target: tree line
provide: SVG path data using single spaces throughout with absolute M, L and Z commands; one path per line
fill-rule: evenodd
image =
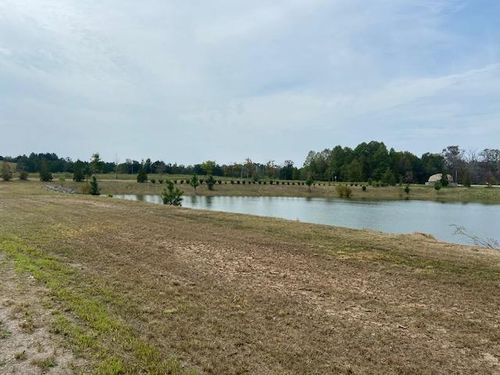
M 364 142 L 353 148 L 338 146 L 318 152 L 310 151 L 306 158 L 302 173 L 318 180 L 341 181 L 379 181 L 385 184 L 393 185 L 397 183 L 425 183 L 431 175 L 439 173 L 450 174 L 454 181 L 464 185 L 479 184 L 496 184 L 500 179 L 500 149 L 485 149 L 479 152 L 465 150 L 455 145 L 444 148 L 441 153 L 425 153 L 419 157 L 407 151 L 397 151 L 392 148 L 388 149 L 383 142 L 372 141 L 368 143 Z
M 298 167 L 289 159 L 280 164 L 272 160 L 265 163 L 256 163 L 250 159 L 230 164 L 219 164 L 211 160 L 192 165 L 185 165 L 156 160 L 147 159 L 139 161 L 128 159 L 123 162 L 104 162 L 96 152 L 89 160 L 82 161 L 59 157 L 56 153 L 33 153 L 16 157 L 0 156 L 0 160 L 16 163 L 17 173 L 59 173 L 64 172 L 73 173 L 77 179 L 83 179 L 97 173 L 134 174 L 168 174 L 201 175 L 247 179 L 266 179 L 337 181 L 364 182 L 376 181 L 390 185 L 398 183 L 425 183 L 431 175 L 438 173 L 450 174 L 456 182 L 464 185 L 477 184 L 497 184 L 500 180 L 500 149 L 485 149 L 479 152 L 465 150 L 457 146 L 448 146 L 439 153 L 425 153 L 419 157 L 407 151 L 397 151 L 392 148 L 388 149 L 383 142 L 372 141 L 362 143 L 353 148 L 339 146 L 321 151 L 309 151 L 302 167 Z

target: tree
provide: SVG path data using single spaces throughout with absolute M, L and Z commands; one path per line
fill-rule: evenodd
M 167 179 L 166 183 L 166 187 L 163 191 L 162 194 L 162 199 L 164 204 L 166 204 L 176 206 L 181 206 L 182 204 L 182 200 L 183 200 L 182 196 L 184 193 L 183 191 L 174 186 L 173 182 Z
M 311 186 L 313 185 L 314 181 L 314 180 L 310 175 L 306 180 L 305 182 L 308 187 L 308 191 L 311 192 Z
M 90 164 L 91 174 L 96 174 L 102 172 L 103 167 L 104 163 L 101 159 L 99 153 L 94 153 L 91 158 Z
M 49 169 L 46 161 L 44 160 L 43 159 L 40 165 L 40 172 L 39 170 L 40 181 L 45 182 L 47 182 L 52 181 L 53 177 L 52 174 Z
M 24 171 L 26 170 L 22 170 L 20 171 L 19 172 L 19 179 L 23 181 L 27 181 L 29 176 L 28 172 Z
M 82 182 L 85 178 L 85 166 L 83 162 L 79 160 L 77 161 L 76 161 L 74 165 L 73 180 L 76 182 Z
M 93 178 L 92 179 L 90 183 L 90 189 L 89 194 L 94 195 L 100 195 L 100 189 L 95 175 L 91 177 Z
M 208 160 L 204 162 L 203 162 L 201 166 L 201 167 L 205 173 L 205 175 L 212 175 L 214 170 L 216 166 L 216 162 L 214 161 Z
M 459 146 L 449 146 L 445 149 L 443 149 L 442 154 L 445 160 L 446 167 L 454 174 L 455 183 L 458 183 L 458 171 L 461 167 L 463 163 L 463 157 L 464 151 L 459 148 Z M 442 185 L 445 186 L 447 185 Z
M 199 180 L 197 175 L 196 174 L 189 180 L 189 184 L 193 187 L 195 193 L 196 193 L 196 189 L 200 184 Z
M 214 186 L 216 182 L 213 176 L 211 175 L 207 178 L 206 183 L 209 190 L 214 190 Z
M 12 178 L 12 170 L 10 165 L 7 161 L 3 161 L 2 164 L 1 176 L 4 181 L 10 181 Z
M 148 180 L 148 176 L 144 168 L 142 167 L 141 167 L 137 176 L 137 182 L 140 183 L 144 183 Z
M 394 175 L 390 168 L 387 168 L 382 177 L 382 183 L 388 185 L 392 186 L 396 184 L 396 180 Z

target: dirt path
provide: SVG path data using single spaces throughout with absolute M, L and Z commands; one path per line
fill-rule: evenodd
M 12 264 L 0 252 L 0 374 L 72 374 L 82 365 L 82 360 L 76 358 L 68 349 L 64 348 L 61 338 L 50 332 L 51 316 L 51 311 L 47 307 L 47 292 L 30 276 L 16 274 L 12 268 Z

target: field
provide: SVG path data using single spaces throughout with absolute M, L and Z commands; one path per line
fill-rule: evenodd
M 422 235 L 392 235 L 247 216 L 200 211 L 98 197 L 49 192 L 38 182 L 0 182 L 0 349 L 0 372 L 28 373 L 34 369 L 48 373 L 149 374 L 416 374 L 498 374 L 500 370 L 500 252 L 441 243 Z
M 404 186 L 375 187 L 369 186 L 363 191 L 361 185 L 352 186 L 352 199 L 381 200 L 392 200 L 405 199 L 474 202 L 495 203 L 500 203 L 500 188 L 474 187 L 470 188 L 460 187 L 446 188 L 436 191 L 432 186 L 418 185 L 411 185 L 409 194 L 405 193 Z M 307 197 L 338 197 L 335 186 L 326 182 L 317 183 L 311 187 L 311 192 L 306 185 L 299 185 L 294 181 L 280 181 L 279 185 L 262 184 L 255 183 L 236 184 L 236 179 L 232 185 L 229 179 L 221 179 L 221 184 L 216 184 L 213 191 L 208 190 L 205 184 L 198 187 L 196 194 L 201 195 L 254 196 L 284 196 Z M 141 184 L 130 178 L 126 179 L 114 179 L 109 175 L 101 175 L 98 180 L 103 194 L 160 194 L 166 185 L 157 182 L 154 184 L 150 182 Z M 53 182 L 73 189 L 77 192 L 81 192 L 86 183 L 75 183 L 69 178 L 62 183 L 56 177 Z M 194 189 L 186 183 L 180 184 L 181 180 L 188 176 L 169 176 L 168 179 L 177 180 L 181 189 L 188 195 L 194 195 Z

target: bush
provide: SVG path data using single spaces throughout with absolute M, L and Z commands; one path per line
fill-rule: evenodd
M 23 181 L 27 181 L 29 176 L 29 174 L 25 171 L 20 171 L 19 174 L 19 179 Z
M 366 191 L 367 189 L 367 188 L 364 184 L 362 187 L 362 191 Z
M 156 179 L 152 178 L 154 179 L 150 179 L 150 181 L 153 185 L 154 184 L 156 183 Z
M 3 160 L 1 172 L 1 176 L 4 181 L 10 181 L 12 178 L 12 171 L 11 167 L 9 163 Z
M 164 180 L 162 179 L 160 179 L 158 180 L 159 184 L 163 184 Z
M 77 182 L 81 182 L 84 181 L 85 177 L 85 176 L 84 172 L 82 168 L 77 168 L 74 170 L 73 177 L 73 181 Z
M 49 170 L 45 163 L 44 162 L 40 168 L 39 177 L 40 175 L 40 181 L 44 182 L 48 182 L 53 180 L 53 178 L 52 174 Z
M 442 188 L 441 182 L 437 182 L 434 184 L 434 188 L 437 192 L 438 191 Z
M 145 183 L 148 179 L 148 177 L 146 171 L 145 172 L 144 168 L 141 168 L 137 176 L 137 182 L 140 183 Z
M 163 204 L 166 204 L 176 206 L 181 206 L 182 204 L 182 196 L 184 193 L 183 191 L 174 186 L 173 182 L 169 180 L 166 180 L 166 187 L 163 191 L 162 194 L 162 198 Z
M 220 186 L 222 184 L 222 180 L 218 180 L 217 182 Z
M 209 190 L 213 190 L 214 188 L 214 186 L 216 182 L 213 176 L 211 175 L 207 178 L 206 183 Z
M 234 181 L 232 180 L 231 179 L 230 184 L 234 184 Z
M 410 188 L 408 184 L 407 184 L 404 189 L 404 190 L 407 195 L 409 194 L 411 189 Z
M 350 198 L 352 194 L 352 189 L 347 185 L 337 185 L 336 187 L 336 191 L 340 198 Z

